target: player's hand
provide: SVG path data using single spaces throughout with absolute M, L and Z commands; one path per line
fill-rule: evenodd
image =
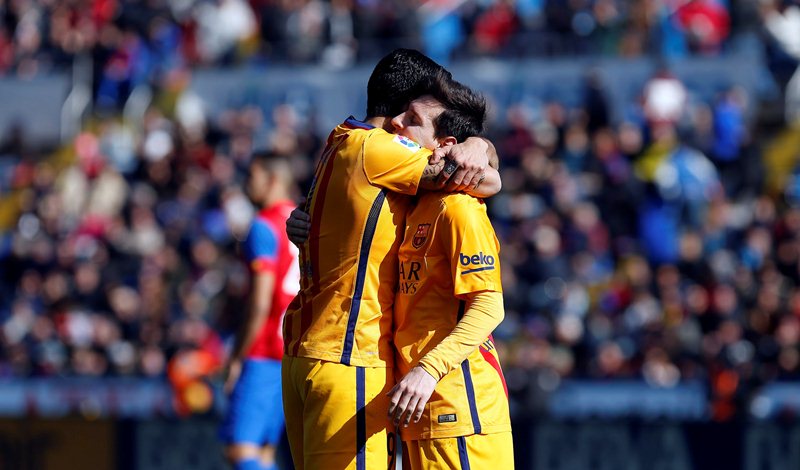
M 434 165 L 438 163 L 444 159 L 447 155 L 447 151 L 444 147 L 435 148 L 428 160 L 430 165 Z
M 242 364 L 241 360 L 233 358 L 226 369 L 226 375 L 223 389 L 226 394 L 230 395 L 232 392 L 241 374 Z
M 299 207 L 293 210 L 286 222 L 286 232 L 290 241 L 298 247 L 305 242 L 308 238 L 311 224 L 309 215 L 303 211 Z
M 401 425 L 408 426 L 413 417 L 415 423 L 420 420 L 426 404 L 435 388 L 438 381 L 420 366 L 416 366 L 397 383 L 387 395 L 390 397 L 389 417 L 393 420 L 395 426 Z
M 487 152 L 489 147 L 487 143 L 481 138 L 470 137 L 460 144 L 447 146 L 436 150 L 443 152 L 446 157 L 457 165 L 456 171 L 447 173 L 448 163 L 445 164 L 445 168 L 440 175 L 440 183 L 447 182 L 447 191 L 465 191 L 478 185 L 489 163 Z

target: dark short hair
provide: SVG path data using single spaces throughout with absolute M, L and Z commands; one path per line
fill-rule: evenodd
M 417 50 L 409 49 L 396 49 L 381 59 L 376 66 L 369 79 L 367 87 L 367 105 L 366 114 L 367 118 L 385 116 L 392 117 L 402 113 L 405 109 L 409 102 L 425 93 L 426 81 L 437 74 L 443 74 L 449 78 L 450 74 L 440 65 Z
M 481 94 L 453 79 L 449 75 L 437 74 L 429 80 L 427 92 L 441 103 L 445 109 L 434 121 L 435 131 L 435 137 L 440 138 L 451 136 L 455 137 L 458 142 L 462 142 L 469 137 L 482 135 L 486 114 L 486 100 Z
M 251 165 L 257 165 L 268 173 L 275 175 L 284 180 L 290 181 L 292 177 L 291 164 L 288 158 L 271 150 L 261 150 L 253 153 L 251 160 Z

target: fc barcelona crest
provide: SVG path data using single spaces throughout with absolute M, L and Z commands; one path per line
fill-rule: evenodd
M 419 224 L 417 229 L 414 235 L 412 240 L 412 244 L 414 248 L 419 248 L 426 242 L 431 224 Z

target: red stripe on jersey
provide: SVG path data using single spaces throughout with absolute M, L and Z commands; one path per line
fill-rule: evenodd
M 305 329 L 303 326 L 303 320 L 306 315 L 307 310 L 306 306 L 311 304 L 308 295 L 309 280 L 307 275 L 308 257 L 308 245 L 307 243 L 300 247 L 299 262 L 301 272 L 300 275 L 300 290 L 289 309 L 293 311 L 297 310 L 297 304 L 299 301 L 300 313 L 300 328 L 296 337 L 294 335 L 294 326 L 296 321 L 293 317 L 290 327 L 285 328 L 285 340 L 288 340 L 287 352 L 294 356 L 299 355 L 299 347 L 301 338 Z
M 303 336 L 310 327 L 312 314 L 311 309 L 311 301 L 304 297 L 301 300 L 300 323 L 300 329 L 298 337 L 295 340 L 293 352 L 294 357 L 299 355 L 299 347 Z
M 507 385 L 499 363 L 496 357 L 488 350 L 483 348 L 483 346 L 480 346 L 479 349 L 483 357 L 497 372 L 503 385 L 506 397 L 508 398 L 508 394 Z M 494 344 L 491 334 L 488 339 Z
M 328 155 L 323 155 L 324 160 L 324 166 L 318 187 L 314 195 L 313 209 L 311 216 L 312 223 L 309 232 L 309 254 L 312 272 L 312 284 L 311 286 L 313 294 L 319 293 L 319 271 L 318 267 L 319 253 L 319 234 L 327 187 L 329 183 L 335 163 L 335 158 L 331 157 L 336 151 L 341 143 L 341 141 L 336 146 L 330 147 L 325 153 Z
M 299 336 L 297 339 L 293 333 L 295 321 L 293 316 L 286 315 L 283 324 L 283 332 L 285 351 L 286 354 L 297 355 L 298 351 Z M 292 310 L 292 311 L 296 310 L 298 306 L 298 301 L 302 306 L 302 293 L 299 293 L 292 301 L 286 311 Z
M 334 142 L 335 130 L 329 134 L 329 135 L 326 141 L 326 145 L 314 170 L 314 179 L 312 182 L 312 187 L 307 200 L 306 201 L 305 211 L 307 212 L 314 194 L 314 188 L 321 174 L 321 170 L 327 161 L 331 154 L 332 144 Z
M 300 316 L 301 324 L 298 336 L 294 337 L 293 331 L 294 319 L 292 321 L 292 327 L 285 330 L 285 339 L 288 340 L 287 352 L 296 356 L 299 351 L 299 345 L 302 335 L 305 330 L 302 326 L 304 317 L 307 310 L 306 306 L 309 302 L 308 295 L 310 284 L 307 274 L 309 265 L 309 246 L 307 242 L 300 247 L 299 261 L 301 273 L 300 278 L 300 291 L 294 301 L 300 303 Z M 315 167 L 313 180 L 303 208 L 304 212 L 309 213 L 316 190 L 317 184 L 320 179 L 324 166 L 330 157 L 331 153 L 331 143 L 333 142 L 335 131 L 332 131 L 328 137 L 326 145 Z M 297 306 L 293 303 L 292 310 L 296 310 Z
M 301 307 L 300 312 L 300 328 L 298 337 L 293 339 L 292 354 L 296 356 L 299 352 L 299 347 L 302 339 L 311 325 L 312 316 L 310 296 L 319 292 L 319 228 L 322 217 L 322 212 L 324 205 L 325 195 L 335 162 L 333 156 L 343 141 L 339 141 L 336 145 L 331 145 L 334 141 L 329 138 L 329 144 L 321 156 L 306 206 L 306 211 L 310 212 L 312 223 L 309 233 L 307 248 L 301 251 L 301 264 L 303 271 L 301 275 L 302 285 L 300 296 Z M 310 265 L 311 271 L 311 280 L 310 285 L 306 268 Z
M 305 273 L 302 271 L 306 265 L 306 250 L 301 248 L 300 258 L 299 262 L 301 267 L 301 289 L 289 308 L 292 310 L 296 310 L 296 303 L 299 302 L 301 311 L 300 315 L 302 323 L 303 311 L 305 310 L 305 306 L 308 302 L 305 295 L 307 282 Z M 302 329 L 299 331 L 297 336 L 294 335 L 294 330 L 295 320 L 293 315 L 291 325 L 288 325 L 288 320 L 284 320 L 287 325 L 284 330 L 285 340 L 288 340 L 287 352 L 294 356 L 297 356 L 299 352 L 299 345 L 302 334 Z

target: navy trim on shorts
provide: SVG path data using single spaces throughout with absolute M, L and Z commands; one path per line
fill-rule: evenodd
M 366 420 L 365 397 L 365 368 L 356 366 L 356 458 L 357 470 L 366 470 Z
M 348 322 L 341 359 L 341 363 L 347 365 L 352 365 L 350 363 L 354 340 L 354 335 L 360 309 L 361 298 L 363 293 L 364 284 L 369 258 L 369 254 L 373 238 L 375 233 L 380 212 L 386 196 L 386 190 L 383 188 L 374 201 L 369 213 L 363 235 L 359 256 L 358 266 L 351 306 L 348 318 Z
M 461 470 L 470 470 L 470 466 L 468 454 L 467 449 L 466 440 L 464 436 L 456 437 L 458 444 L 459 459 L 461 466 Z
M 462 371 L 464 376 L 465 386 L 467 394 L 474 431 L 475 434 L 481 434 L 481 424 L 479 419 L 473 384 L 470 369 L 469 362 L 466 358 L 461 364 Z

